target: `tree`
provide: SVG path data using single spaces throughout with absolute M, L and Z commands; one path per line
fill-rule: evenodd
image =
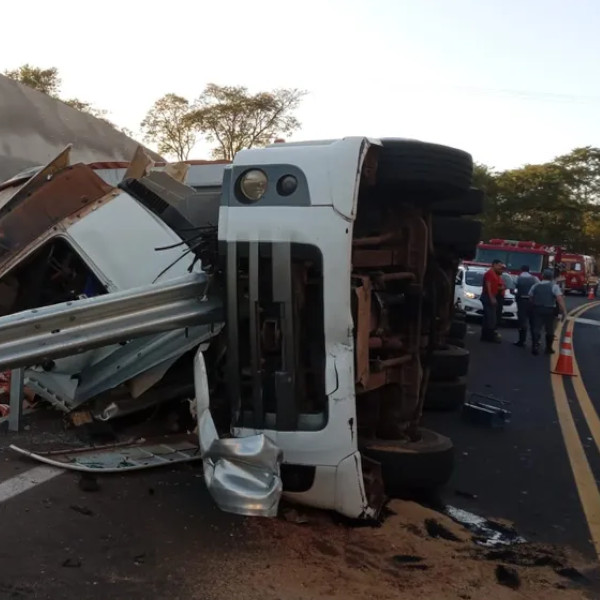
M 106 119 L 107 111 L 102 109 L 98 109 L 94 107 L 88 102 L 82 101 L 76 98 L 71 99 L 63 100 L 64 103 L 70 106 L 75 109 L 105 121 L 112 125 L 108 119 Z
M 236 153 L 242 149 L 266 145 L 275 139 L 289 134 L 299 128 L 300 123 L 293 114 L 306 92 L 296 89 L 277 89 L 270 92 L 260 92 L 252 96 L 244 86 L 220 86 L 210 83 L 194 104 L 186 120 L 198 131 L 203 134 L 209 142 L 217 144 L 213 151 L 214 158 L 232 160 Z
M 11 79 L 21 83 L 48 95 L 54 97 L 58 97 L 58 93 L 60 88 L 61 82 L 57 67 L 52 67 L 45 69 L 33 66 L 28 64 L 25 64 L 15 69 L 5 71 L 4 75 Z
M 489 239 L 494 237 L 524 240 L 533 240 L 551 245 L 560 245 L 572 251 L 600 255 L 600 149 L 591 147 L 577 149 L 550 162 L 537 165 L 526 165 L 520 168 L 497 172 L 483 165 L 477 165 L 474 174 L 474 185 L 484 190 L 486 194 L 485 210 L 482 219 L 485 237 Z
M 503 172 L 498 176 L 496 206 L 503 218 L 505 231 L 503 237 L 518 239 L 529 239 L 550 244 L 558 244 L 570 247 L 576 246 L 582 227 L 583 212 L 581 203 L 571 192 L 569 185 L 569 175 L 561 165 L 553 162 L 539 165 L 527 165 L 521 168 Z M 507 226 L 511 231 L 506 231 Z
M 157 100 L 147 114 L 141 124 L 141 128 L 147 141 L 155 143 L 160 153 L 175 155 L 178 160 L 186 160 L 196 141 L 196 135 L 193 125 L 188 119 L 190 108 L 188 100 L 173 93 L 169 93 Z
M 37 90 L 63 102 L 75 109 L 88 114 L 97 118 L 128 136 L 133 136 L 129 130 L 117 126 L 109 120 L 106 116 L 108 114 L 106 110 L 96 108 L 89 103 L 76 98 L 63 100 L 60 96 L 60 91 L 61 81 L 57 67 L 44 69 L 26 64 L 15 69 L 5 71 L 4 75 L 27 86 Z
M 600 148 L 589 147 L 576 148 L 568 154 L 560 156 L 554 161 L 565 169 L 568 179 L 567 183 L 571 189 L 572 193 L 582 201 L 596 204 L 600 204 Z
M 73 99 L 63 100 L 64 103 L 75 109 L 90 115 L 100 120 L 129 137 L 133 137 L 135 135 L 128 129 L 117 125 L 107 118 L 108 111 L 94 107 L 90 103 L 74 98 Z

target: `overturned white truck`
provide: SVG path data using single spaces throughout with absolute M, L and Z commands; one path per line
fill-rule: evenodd
M 452 470 L 452 445 L 449 439 L 420 427 L 423 404 L 454 406 L 464 398 L 469 354 L 463 349 L 464 321 L 453 309 L 453 284 L 459 259 L 471 257 L 480 238 L 480 223 L 466 217 L 482 212 L 482 194 L 471 188 L 472 158 L 460 150 L 411 140 L 354 138 L 287 144 L 243 151 L 225 169 L 220 193 L 205 193 L 181 183 L 184 171 L 154 172 L 133 165 L 116 189 L 86 165 L 68 165 L 64 155 L 31 177 L 18 178 L 0 188 L 0 286 L 4 286 L 0 324 L 0 365 L 4 367 L 26 366 L 28 386 L 64 411 L 88 404 L 96 418 L 109 419 L 163 399 L 196 395 L 200 441 L 209 491 L 223 509 L 245 514 L 275 515 L 281 492 L 297 502 L 337 511 L 351 518 L 376 517 L 386 496 L 444 485 Z

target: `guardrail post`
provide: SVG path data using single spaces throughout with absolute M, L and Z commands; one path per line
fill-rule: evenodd
M 20 368 L 11 371 L 10 388 L 10 409 L 8 423 L 8 427 L 9 431 L 16 432 L 20 431 L 23 410 L 24 390 L 24 370 Z

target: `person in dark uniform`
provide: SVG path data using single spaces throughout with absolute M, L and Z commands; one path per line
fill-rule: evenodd
M 546 343 L 545 354 L 554 354 L 552 346 L 554 339 L 554 334 L 557 305 L 560 310 L 563 319 L 566 318 L 566 308 L 563 295 L 559 286 L 554 282 L 552 269 L 545 269 L 542 276 L 542 281 L 533 285 L 529 292 L 533 318 L 532 339 L 532 354 L 538 355 L 540 350 L 540 341 L 542 328 L 545 332 L 545 339 Z
M 504 294 L 504 283 L 501 276 L 504 267 L 503 262 L 497 259 L 492 262 L 492 267 L 484 274 L 482 293 L 480 298 L 483 310 L 483 319 L 482 326 L 481 341 L 499 343 L 502 339 L 497 331 L 499 307 L 502 305 Z
M 534 284 L 539 283 L 539 279 L 530 273 L 528 264 L 521 267 L 521 272 L 517 279 L 515 293 L 517 305 L 518 315 L 519 338 L 515 345 L 519 347 L 524 347 L 527 339 L 527 329 L 533 330 L 533 317 L 529 295 L 531 289 Z

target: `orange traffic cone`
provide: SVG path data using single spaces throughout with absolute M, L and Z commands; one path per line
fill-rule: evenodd
M 557 374 L 568 376 L 574 376 L 572 348 L 572 332 L 565 332 L 563 340 L 561 344 L 559 356 L 554 369 L 550 372 Z
M 595 299 L 595 297 L 594 290 L 592 286 L 589 286 L 588 290 L 588 294 L 587 299 L 591 300 Z

